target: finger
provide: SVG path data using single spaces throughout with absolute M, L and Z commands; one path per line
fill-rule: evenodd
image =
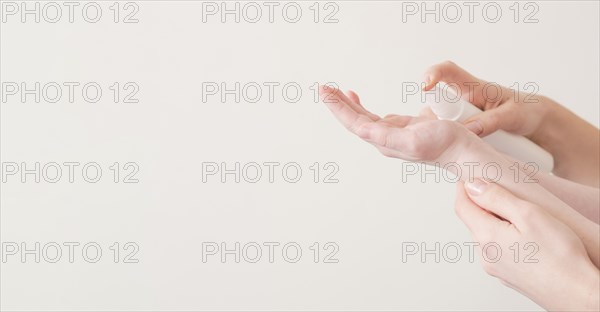
M 361 101 L 360 103 L 360 99 L 358 95 L 358 94 L 351 90 L 348 90 L 347 93 L 348 97 L 353 101 L 358 104 L 362 106 Z
M 342 124 L 348 130 L 356 134 L 358 129 L 365 124 L 374 122 L 374 121 L 365 115 L 357 113 L 350 105 L 347 100 L 345 100 L 339 96 L 340 92 L 336 89 L 322 86 L 319 90 L 321 99 L 327 106 L 334 115 Z
M 414 117 L 410 116 L 403 115 L 389 114 L 377 122 L 393 126 L 399 127 L 403 127 L 407 126 Z
M 382 118 L 379 116 L 369 111 L 361 104 L 359 96 L 353 91 L 349 89 L 348 93 L 347 91 L 349 100 L 355 104 L 357 112 L 366 114 L 367 116 L 375 121 L 376 121 Z
M 488 232 L 501 225 L 502 221 L 480 207 L 470 199 L 466 192 L 462 182 L 457 182 L 457 192 L 455 204 L 455 211 L 457 215 L 461 220 L 469 229 L 472 234 L 477 238 L 484 236 L 484 233 Z
M 423 160 L 423 152 L 429 143 L 423 141 L 416 132 L 405 128 L 401 128 L 396 125 L 389 125 L 384 122 L 379 121 L 362 125 L 356 134 L 364 140 L 374 145 L 387 149 L 394 150 L 394 153 L 388 153 L 394 157 L 412 161 Z
M 521 199 L 514 195 L 506 189 L 495 183 L 489 183 L 481 179 L 477 179 L 472 182 L 465 183 L 465 188 L 470 199 L 479 206 L 493 213 L 515 225 L 518 228 L 525 226 L 528 218 L 532 218 L 531 214 L 538 210 L 535 205 Z
M 356 103 L 356 108 L 359 113 L 362 112 L 374 120 L 378 120 L 382 118 L 377 115 L 372 113 L 368 110 L 360 103 L 360 99 L 357 93 L 351 90 L 348 90 L 348 99 L 354 103 L 355 105 Z
M 425 83 L 424 91 L 430 91 L 439 82 L 445 82 L 449 87 L 453 89 L 465 99 L 483 110 L 488 104 L 488 93 L 484 90 L 488 84 L 487 82 L 474 76 L 451 61 L 447 61 L 432 66 L 426 70 L 424 77 Z M 489 93 L 493 93 L 491 90 Z
M 346 103 L 354 110 L 358 113 L 366 116 L 375 121 L 376 120 L 380 119 L 380 117 L 372 113 L 365 109 L 362 105 L 348 97 L 340 90 L 335 88 L 323 85 L 325 86 L 320 86 L 320 90 L 328 92 L 333 95 L 329 96 L 329 100 L 333 100 L 334 96 L 340 99 Z
M 424 90 L 426 91 L 430 90 L 440 81 L 448 83 L 457 83 L 461 86 L 463 82 L 482 82 L 482 80 L 478 79 L 465 70 L 460 67 L 453 62 L 449 61 L 444 61 L 446 62 L 439 63 L 429 67 L 425 72 L 424 77 L 425 83 Z
M 407 142 L 412 139 L 408 137 L 412 132 L 401 128 L 397 128 L 383 122 L 371 123 L 362 125 L 358 132 L 358 135 L 365 140 L 379 146 L 389 148 L 401 151 L 406 149 L 408 145 Z
M 516 128 L 514 124 L 515 120 L 517 120 L 514 115 L 516 111 L 508 105 L 502 105 L 495 108 L 480 113 L 469 118 L 463 122 L 467 129 L 479 136 L 484 137 L 498 130 L 514 131 Z

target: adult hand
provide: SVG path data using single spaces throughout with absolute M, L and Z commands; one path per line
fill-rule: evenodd
M 598 269 L 591 262 L 581 241 L 571 229 L 540 207 L 532 203 L 519 198 L 495 183 L 490 183 L 477 179 L 472 183 L 458 184 L 456 207 L 456 212 L 459 217 L 468 227 L 483 253 L 482 266 L 487 273 L 500 279 L 504 284 L 517 290 L 548 310 L 570 310 L 583 311 L 599 309 L 600 277 Z M 525 260 L 524 255 L 528 254 L 525 249 L 537 251 L 531 258 Z M 492 244 L 500 248 L 482 248 L 480 247 Z
M 548 106 L 538 96 L 530 95 L 479 79 L 452 62 L 448 61 L 432 66 L 425 71 L 425 91 L 431 90 L 439 81 L 444 82 L 465 100 L 480 108 L 483 112 L 464 121 L 467 128 L 479 136 L 486 136 L 500 129 L 521 135 L 532 137 L 539 129 L 548 110 Z
M 457 174 L 459 179 L 463 181 L 487 175 L 483 170 L 471 170 L 470 164 L 494 164 L 498 169 L 496 182 L 517 195 L 544 208 L 554 217 L 571 228 L 583 243 L 594 265 L 600 267 L 600 238 L 598 225 L 585 217 L 537 183 L 524 183 L 519 179 L 515 182 L 514 163 L 498 152 L 460 124 L 455 122 L 436 120 L 430 112 L 417 117 L 392 115 L 382 118 L 367 111 L 360 103 L 357 96 L 351 92 L 349 97 L 338 90 L 330 88 L 321 88 L 321 98 L 346 128 L 377 147 L 384 155 L 412 161 L 422 161 L 445 168 Z
M 466 100 L 484 111 L 464 121 L 465 126 L 474 133 L 482 137 L 490 134 L 499 129 L 527 137 L 548 151 L 553 155 L 555 163 L 553 172 L 557 175 L 575 182 L 592 186 L 598 188 L 600 184 L 600 135 L 598 129 L 559 104 L 547 97 L 535 94 L 529 94 L 501 86 L 478 78 L 472 75 L 452 62 L 447 61 L 433 66 L 426 70 L 424 79 L 426 83 L 424 90 L 430 90 L 440 81 L 445 82 Z
M 473 142 L 482 141 L 467 130 L 461 125 L 455 122 L 438 120 L 430 111 L 425 110 L 418 116 L 388 115 L 382 118 L 370 112 L 363 107 L 357 95 L 353 91 L 347 96 L 338 89 L 324 86 L 320 89 L 321 99 L 343 125 L 351 132 L 373 145 L 384 155 L 411 161 L 421 161 L 431 163 L 440 163 L 455 162 L 467 151 L 465 147 Z

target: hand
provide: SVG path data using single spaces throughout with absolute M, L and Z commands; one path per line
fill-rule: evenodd
M 554 217 L 575 231 L 584 245 L 593 264 L 600 267 L 600 241 L 598 225 L 585 217 L 556 197 L 537 183 L 523 183 L 514 181 L 514 175 L 506 174 L 513 172 L 511 168 L 513 163 L 464 127 L 456 122 L 436 120 L 432 113 L 426 110 L 418 117 L 392 115 L 382 118 L 367 111 L 361 104 L 355 93 L 349 93 L 349 98 L 337 89 L 322 87 L 320 92 L 323 101 L 346 128 L 377 147 L 384 155 L 414 161 L 422 161 L 442 167 L 450 163 L 455 163 L 462 174 L 458 174 L 459 179 L 463 181 L 476 177 L 482 177 L 484 173 L 480 170 L 472 172 L 467 164 L 494 164 L 499 167 L 499 178 L 496 182 L 521 197 L 544 208 Z M 456 167 L 451 165 L 448 169 L 454 172 Z
M 322 86 L 320 90 L 321 99 L 344 126 L 350 131 L 373 145 L 384 155 L 411 161 L 422 161 L 430 163 L 439 163 L 456 162 L 463 154 L 466 146 L 472 143 L 480 140 L 461 125 L 451 121 L 442 121 L 437 119 L 430 110 L 424 110 L 419 117 L 395 115 L 389 115 L 382 118 L 366 110 L 362 105 L 357 95 L 353 91 L 347 96 L 338 89 Z
M 423 90 L 430 90 L 440 81 L 445 82 L 466 100 L 484 111 L 464 121 L 465 126 L 474 133 L 482 137 L 490 134 L 499 129 L 525 136 L 551 153 L 555 160 L 554 174 L 578 183 L 589 185 L 598 188 L 600 184 L 600 135 L 598 129 L 559 104 L 544 96 L 528 94 L 490 83 L 475 77 L 452 62 L 447 61 L 433 66 L 426 71 L 425 78 L 426 85 Z
M 517 134 L 529 137 L 534 137 L 546 115 L 548 107 L 543 99 L 539 96 L 525 94 L 475 77 L 452 62 L 448 61 L 430 67 L 425 74 L 425 91 L 431 90 L 439 81 L 444 82 L 465 100 L 485 111 L 464 121 L 467 128 L 479 136 L 484 137 L 500 129 Z
M 475 179 L 474 183 L 458 184 L 456 207 L 456 213 L 467 226 L 481 247 L 489 243 L 496 243 L 502 253 L 497 262 L 482 259 L 482 265 L 487 273 L 498 278 L 506 285 L 519 291 L 546 309 L 553 310 L 574 310 L 578 311 L 599 309 L 599 272 L 589 259 L 584 246 L 576 234 L 567 226 L 538 206 L 517 197 L 497 184 Z M 532 243 L 537 247 L 537 252 L 528 262 L 523 259 L 524 247 Z M 494 248 L 484 248 L 484 252 L 491 252 L 486 258 L 495 261 L 499 255 Z M 519 257 L 515 258 L 515 252 Z

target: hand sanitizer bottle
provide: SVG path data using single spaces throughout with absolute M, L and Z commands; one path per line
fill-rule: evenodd
M 553 158 L 551 154 L 525 137 L 523 136 L 512 134 L 502 130 L 498 130 L 482 139 L 499 151 L 512 157 L 517 160 L 527 164 L 534 163 L 541 172 L 551 172 L 553 168 Z M 434 97 L 434 93 L 425 97 L 426 102 L 439 119 L 462 122 L 472 116 L 482 112 L 479 108 L 457 96 L 447 99 L 444 93 L 442 92 Z M 443 91 L 448 93 L 453 92 L 444 84 L 440 83 L 432 92 L 438 92 Z

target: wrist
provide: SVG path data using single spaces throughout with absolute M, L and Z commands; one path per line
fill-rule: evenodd
M 538 102 L 534 105 L 538 105 L 537 111 L 540 118 L 540 122 L 538 126 L 529 137 L 533 142 L 550 152 L 553 153 L 556 146 L 560 146 L 561 135 L 564 131 L 564 124 L 560 122 L 561 109 L 562 107 L 550 99 L 544 96 L 537 96 Z
M 459 165 L 463 174 L 463 180 L 475 178 L 481 178 L 485 179 L 490 178 L 486 174 L 496 175 L 502 177 L 502 172 L 508 169 L 511 164 L 505 155 L 501 154 L 494 148 L 479 137 L 474 135 L 472 136 L 467 136 L 463 142 L 459 146 L 459 152 L 452 162 L 454 162 Z M 497 168 L 498 169 L 489 169 L 490 166 Z M 500 170 L 500 172 L 496 172 L 493 170 Z
M 553 172 L 561 176 L 568 176 L 567 172 L 570 170 L 570 164 L 573 162 L 569 159 L 573 152 L 572 142 L 574 139 L 570 127 L 574 126 L 572 120 L 569 120 L 569 112 L 563 107 L 547 97 L 540 96 L 542 118 L 540 124 L 534 133 L 529 137 L 532 141 L 550 153 L 554 159 L 554 167 Z

